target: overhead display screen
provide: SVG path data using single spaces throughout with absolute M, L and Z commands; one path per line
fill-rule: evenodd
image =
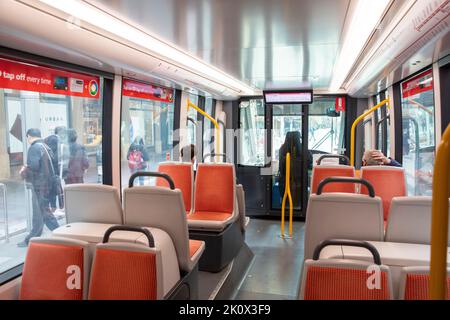
M 313 91 L 264 91 L 264 99 L 266 104 L 309 104 L 313 102 Z

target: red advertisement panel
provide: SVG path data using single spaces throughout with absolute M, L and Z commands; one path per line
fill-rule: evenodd
M 162 101 L 162 102 L 171 103 L 173 102 L 173 89 L 166 88 L 140 82 L 128 79 L 123 79 L 122 90 L 122 95 L 125 96 L 151 100 Z
M 335 104 L 335 111 L 339 112 L 341 111 L 345 112 L 345 97 L 336 97 Z
M 406 98 L 414 96 L 423 92 L 433 90 L 433 82 L 432 69 L 424 72 L 420 74 L 409 80 L 402 83 L 402 98 Z
M 59 94 L 98 99 L 100 96 L 100 79 L 99 77 L 76 73 L 24 63 L 0 58 L 0 88 L 38 92 L 44 93 Z

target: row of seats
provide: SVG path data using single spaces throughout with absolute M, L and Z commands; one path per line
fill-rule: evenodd
M 431 197 L 393 197 L 385 233 L 383 220 L 382 203 L 381 198 L 374 195 L 373 188 L 368 181 L 358 180 L 366 185 L 370 195 L 343 193 L 326 193 L 312 194 L 308 204 L 305 231 L 305 260 L 312 259 L 316 247 L 324 241 L 331 239 L 339 239 L 364 240 L 368 242 L 378 250 L 384 265 L 389 266 L 395 298 L 399 291 L 402 287 L 402 267 L 429 267 L 431 220 Z M 366 251 L 358 248 L 347 248 L 343 246 L 332 246 L 324 249 L 321 257 L 333 266 L 334 260 L 351 259 L 363 264 L 370 263 L 371 257 Z M 328 178 L 322 183 L 322 187 L 335 182 L 354 184 L 355 178 Z M 345 277 L 345 273 L 339 272 L 334 276 Z M 305 263 L 304 276 L 306 271 L 308 263 Z
M 384 166 L 368 166 L 362 168 L 360 172 L 360 178 L 369 181 L 375 190 L 375 194 L 382 199 L 383 209 L 383 219 L 387 222 L 392 198 L 399 197 L 407 195 L 406 188 L 405 172 L 403 168 Z M 356 177 L 355 170 L 352 166 L 342 165 L 318 165 L 313 168 L 311 184 L 311 193 L 317 193 L 320 182 L 329 177 Z M 355 193 L 368 194 L 369 192 L 367 188 L 362 185 L 360 189 L 357 184 L 339 183 L 334 183 L 323 188 L 323 192 L 332 193 L 332 192 Z
M 431 224 L 432 200 L 431 196 L 396 197 L 392 199 L 389 216 L 385 229 L 382 217 L 381 201 L 379 197 L 373 197 L 356 194 L 332 193 L 317 195 L 311 195 L 308 204 L 305 232 L 305 257 L 311 257 L 314 249 L 321 241 L 332 238 L 344 238 L 358 240 L 383 241 L 401 243 L 424 244 L 428 246 L 431 242 Z
M 155 300 L 170 296 L 171 290 L 180 286 L 182 282 L 177 266 L 173 263 L 174 249 L 171 258 L 167 249 L 162 243 L 161 235 L 155 234 L 155 230 L 117 226 L 113 226 L 107 230 L 102 243 L 95 244 L 95 251 L 90 250 L 88 242 L 64 237 L 36 238 L 31 239 L 22 276 L 20 295 L 20 300 L 80 300 L 84 299 L 97 300 Z M 138 232 L 148 241 L 126 242 L 109 242 L 110 234 L 117 230 Z
M 244 191 L 242 185 L 236 185 L 234 165 L 229 163 L 201 164 L 198 165 L 196 178 L 194 179 L 193 167 L 191 163 L 170 162 L 159 163 L 157 171 L 169 175 L 172 179 L 176 188 L 181 191 L 190 229 L 205 229 L 222 230 L 228 225 L 239 219 L 243 231 L 247 222 L 245 216 L 245 200 Z M 158 178 L 156 182 L 156 186 L 169 187 L 168 182 L 162 178 Z M 215 201 L 210 201 L 210 199 L 215 199 Z
M 381 264 L 381 259 L 377 249 L 367 242 L 361 241 L 337 240 L 328 240 L 320 244 L 316 249 L 314 257 L 305 261 L 299 298 L 306 300 L 391 300 L 397 298 L 401 300 L 427 300 L 430 277 L 429 272 L 429 267 L 419 266 L 401 267 L 399 287 L 397 291 L 393 283 L 392 271 L 390 266 Z M 372 254 L 373 261 L 365 261 L 349 259 L 323 259 L 320 255 L 321 250 L 329 245 L 356 246 L 368 249 Z M 450 269 L 448 268 L 447 285 L 450 289 Z M 448 288 L 448 299 L 450 299 L 450 290 Z
M 234 219 L 230 225 L 220 227 L 216 223 L 210 228 L 205 224 L 192 229 L 188 228 L 188 216 L 195 213 L 197 208 L 206 216 L 220 212 L 234 216 L 238 214 L 234 167 L 231 165 L 219 164 L 200 165 L 196 181 L 196 206 L 187 216 L 184 204 L 185 200 L 180 189 L 175 188 L 175 183 L 169 175 L 161 172 L 156 173 L 144 172 L 133 175 L 130 179 L 129 187 L 123 190 L 123 210 L 120 200 L 118 190 L 112 186 L 79 184 L 66 186 L 65 191 L 67 225 L 62 226 L 53 231 L 51 240 L 33 239 L 33 243 L 26 259 L 22 285 L 24 289 L 22 298 L 27 298 L 27 288 L 31 286 L 38 297 L 50 298 L 45 294 L 38 294 L 46 291 L 45 283 L 30 284 L 38 271 L 33 271 L 31 278 L 28 274 L 31 270 L 57 269 L 60 262 L 67 265 L 66 260 L 44 259 L 47 263 L 42 264 L 41 254 L 35 254 L 37 249 L 47 253 L 49 244 L 53 247 L 63 244 L 70 247 L 67 251 L 73 251 L 74 245 L 83 252 L 83 256 L 94 257 L 93 271 L 89 287 L 89 298 L 97 299 L 150 298 L 170 298 L 195 299 L 198 294 L 198 269 L 202 270 L 202 260 L 206 270 L 218 271 L 231 261 L 237 253 L 243 242 L 242 219 Z M 103 268 L 109 268 L 101 274 L 111 273 L 109 280 L 128 279 L 127 281 L 116 281 L 119 285 L 104 286 L 103 295 L 96 295 L 95 282 L 96 260 L 100 257 L 113 260 L 103 264 Z M 152 295 L 148 295 L 148 290 L 129 289 L 129 284 L 133 283 L 134 276 L 147 279 L 149 270 L 158 276 L 149 278 L 153 284 Z M 133 186 L 134 179 L 140 175 L 158 177 L 157 186 Z M 153 258 L 144 258 L 141 252 L 153 254 Z M 132 295 L 129 291 L 144 292 L 141 296 Z M 126 272 L 134 275 L 130 279 L 120 274 Z M 139 256 L 148 263 L 144 266 L 136 256 Z M 83 270 L 89 270 L 89 262 L 83 264 Z M 136 262 L 128 264 L 131 258 L 137 258 Z M 42 265 L 40 269 L 29 266 Z M 110 237 L 109 230 L 116 231 Z M 167 186 L 160 182 L 165 179 Z M 116 257 L 118 262 L 113 268 Z M 206 260 L 205 254 L 210 250 Z M 182 166 L 174 165 L 177 169 Z M 83 293 L 83 298 L 88 297 Z
M 236 185 L 236 181 L 234 165 L 229 163 L 218 163 L 198 164 L 195 180 L 191 163 L 165 162 L 158 165 L 158 172 L 170 175 L 176 188 L 181 191 L 187 215 L 190 238 L 206 242 L 206 248 L 199 265 L 200 271 L 218 272 L 230 263 L 238 253 L 244 241 L 245 229 L 249 219 L 245 217 L 245 197 L 242 185 Z M 156 185 L 168 187 L 168 182 L 158 177 Z

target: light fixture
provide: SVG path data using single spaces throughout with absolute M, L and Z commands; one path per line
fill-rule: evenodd
M 347 29 L 340 53 L 334 67 L 333 75 L 329 90 L 332 92 L 336 92 L 340 89 L 348 74 L 363 49 L 373 30 L 377 28 L 384 13 L 391 0 L 358 0 Z
M 39 0 L 40 2 L 52 7 L 63 12 L 73 19 L 78 19 L 82 22 L 90 24 L 107 32 L 138 45 L 161 57 L 169 60 L 176 65 L 185 69 L 201 75 L 222 86 L 226 86 L 243 95 L 253 95 L 255 89 L 240 81 L 209 64 L 170 44 L 165 42 L 150 34 L 130 25 L 108 13 L 101 10 L 86 2 L 78 0 Z

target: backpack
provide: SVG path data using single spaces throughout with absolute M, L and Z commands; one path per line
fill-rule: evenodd
M 130 152 L 128 159 L 128 164 L 130 169 L 142 169 L 143 167 L 144 162 L 142 153 L 140 150 L 136 149 L 134 149 L 134 150 Z

